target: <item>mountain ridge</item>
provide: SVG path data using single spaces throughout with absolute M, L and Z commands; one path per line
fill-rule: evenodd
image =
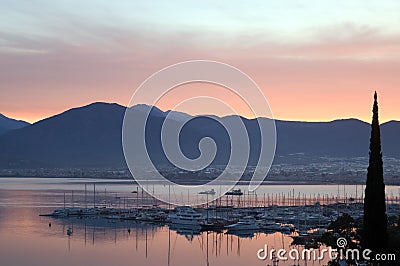
M 84 106 L 73 108 L 25 127 L 7 132 L 0 137 L 0 168 L 59 167 L 126 167 L 122 149 L 121 130 L 126 107 L 115 103 L 96 102 Z M 348 119 L 339 119 L 327 122 L 308 122 L 275 120 L 277 135 L 277 145 L 276 154 L 281 157 L 290 154 L 303 153 L 310 156 L 329 156 L 333 157 L 360 156 L 368 156 L 368 150 L 370 127 L 369 123 L 353 118 Z M 218 146 L 222 150 L 217 155 L 214 164 L 225 164 L 230 151 L 229 137 L 222 127 L 203 116 L 193 116 L 183 113 L 170 110 L 166 111 L 147 105 L 130 107 L 136 115 L 143 115 L 150 107 L 149 118 L 149 133 L 146 139 L 149 143 L 149 153 L 156 164 L 164 165 L 169 163 L 162 151 L 159 132 L 165 119 L 175 119 L 180 122 L 188 118 L 192 119 L 183 129 L 181 139 L 182 151 L 189 157 L 195 158 L 199 155 L 198 142 L 202 137 L 210 137 L 216 140 Z M 400 132 L 400 121 L 390 121 L 381 125 L 383 149 L 385 156 L 400 158 L 400 142 L 397 137 Z M 248 131 L 250 138 L 250 165 L 256 164 L 259 152 L 260 138 L 256 122 L 264 123 L 267 118 L 249 119 L 240 116 Z M 217 118 L 229 122 L 230 116 Z
M 11 130 L 19 129 L 20 128 L 30 125 L 29 123 L 22 120 L 19 120 L 8 117 L 0 113 L 0 136 Z

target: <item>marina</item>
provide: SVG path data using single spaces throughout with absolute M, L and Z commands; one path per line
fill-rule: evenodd
M 173 209 L 160 208 L 156 206 L 152 207 L 131 208 L 127 209 L 123 208 L 108 208 L 104 207 L 88 208 L 73 208 L 57 209 L 50 213 L 39 215 L 51 217 L 58 219 L 68 219 L 74 217 L 78 217 L 81 219 L 100 219 L 127 220 L 163 224 L 161 225 L 192 226 L 198 230 L 219 231 L 225 229 L 229 231 L 249 230 L 271 232 L 276 231 L 289 233 L 296 232 L 299 234 L 322 229 L 325 230 L 329 224 L 345 213 L 350 213 L 355 220 L 361 219 L 363 214 L 363 206 L 359 203 L 347 204 L 341 203 L 329 205 L 322 205 L 318 203 L 313 205 L 295 206 L 278 206 L 237 208 L 230 206 L 225 206 L 221 207 L 215 206 L 194 208 L 187 206 L 179 206 Z M 400 205 L 396 204 L 388 205 L 388 216 L 394 216 L 400 214 Z
M 230 191 L 224 196 L 209 203 L 192 207 L 183 205 L 175 206 L 162 202 L 147 194 L 144 190 L 137 187 L 133 196 L 126 193 L 108 193 L 105 188 L 103 196 L 96 191 L 96 185 L 93 183 L 93 198 L 89 200 L 87 184 L 84 191 L 79 193 L 70 191 L 69 203 L 64 192 L 63 208 L 56 209 L 51 213 L 41 213 L 42 216 L 67 219 L 71 217 L 78 217 L 82 219 L 94 219 L 123 220 L 145 222 L 154 224 L 167 225 L 178 230 L 183 228 L 188 229 L 195 234 L 201 231 L 210 231 L 230 233 L 247 231 L 247 235 L 258 232 L 279 232 L 295 236 L 305 236 L 310 233 L 321 232 L 327 232 L 328 225 L 344 214 L 351 214 L 352 218 L 356 220 L 362 219 L 363 213 L 362 195 L 346 197 L 323 195 L 305 195 L 295 194 L 295 190 L 287 195 L 283 193 L 268 194 L 260 196 L 255 193 L 243 193 L 241 189 L 235 189 Z M 387 197 L 387 216 L 397 216 L 400 212 L 399 197 Z M 82 199 L 77 203 L 74 202 L 74 197 Z M 215 192 L 213 188 L 207 191 Z M 88 207 L 91 203 L 94 207 Z
M 7 261 L 8 265 L 17 264 L 44 265 L 42 257 L 59 265 L 70 265 L 75 263 L 71 260 L 87 261 L 88 265 L 111 265 L 113 260 L 118 260 L 121 265 L 132 265 L 132 255 L 138 265 L 185 265 L 189 255 L 194 265 L 215 265 L 228 264 L 275 265 L 273 261 L 260 261 L 254 253 L 266 244 L 272 248 L 294 248 L 301 251 L 308 247 L 312 247 L 319 252 L 326 246 L 322 242 L 315 246 L 315 240 L 325 233 L 330 231 L 329 224 L 345 213 L 351 214 L 354 219 L 361 219 L 363 207 L 359 186 L 356 198 L 354 186 L 346 185 L 346 199 L 343 185 L 324 187 L 325 195 L 314 195 L 315 186 L 294 186 L 286 190 L 281 190 L 282 186 L 263 186 L 255 193 L 249 193 L 244 186 L 239 187 L 244 195 L 238 196 L 226 195 L 210 203 L 191 207 L 170 205 L 153 198 L 134 184 L 119 180 L 30 179 L 17 178 L 0 180 L 0 233 L 11 245 L 1 247 L 3 256 L 21 247 L 47 256 L 36 256 L 33 263 L 27 261 L 18 263 L 22 256 L 12 256 L 13 260 Z M 389 215 L 399 215 L 400 205 L 396 196 L 397 187 L 387 187 L 388 192 L 387 209 Z M 282 262 L 278 265 L 306 265 L 306 261 Z M 313 263 L 315 265 L 327 265 L 327 260 Z M 53 250 L 54 257 L 48 255 L 49 250 Z M 92 250 L 98 254 L 93 257 Z M 217 194 L 220 188 L 214 188 Z M 333 191 L 340 192 L 333 196 Z M 194 197 L 200 195 L 188 195 Z

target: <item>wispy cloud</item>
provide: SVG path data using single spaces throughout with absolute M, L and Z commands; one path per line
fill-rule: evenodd
M 160 10 L 145 4 L 133 4 L 119 3 L 114 7 L 104 2 L 67 3 L 57 2 L 32 3 L 10 1 L 0 13 L 0 74 L 2 97 L 0 111 L 16 113 L 15 109 L 34 110 L 45 115 L 61 111 L 69 107 L 97 100 L 112 101 L 126 104 L 133 90 L 147 77 L 161 68 L 177 62 L 193 59 L 209 59 L 227 62 L 244 70 L 256 80 L 268 95 L 272 96 L 271 103 L 277 117 L 296 119 L 328 119 L 330 111 L 314 112 L 322 106 L 330 107 L 326 101 L 341 92 L 346 93 L 348 100 L 342 100 L 343 116 L 347 113 L 360 117 L 369 116 L 369 108 L 361 112 L 359 107 L 353 107 L 355 97 L 361 92 L 378 86 L 389 95 L 396 95 L 400 80 L 394 71 L 400 67 L 400 26 L 394 22 L 390 25 L 392 13 L 383 7 L 375 11 L 386 15 L 383 20 L 377 14 L 376 21 L 370 21 L 370 8 L 354 11 L 355 20 L 347 10 L 343 15 L 337 10 L 328 12 L 325 20 L 319 12 L 329 10 L 324 6 L 314 8 L 289 4 L 271 4 L 259 3 L 259 8 L 250 9 L 238 6 L 209 6 L 203 3 L 191 7 L 187 4 L 178 12 L 173 9 L 178 4 L 171 4 L 171 9 L 166 9 L 164 4 L 158 3 Z M 400 116 L 394 104 L 386 106 L 390 111 L 390 117 Z M 308 108 L 303 108 L 300 101 L 308 102 Z M 295 108 L 302 109 L 301 114 L 296 114 Z M 367 90 L 366 97 L 370 96 Z

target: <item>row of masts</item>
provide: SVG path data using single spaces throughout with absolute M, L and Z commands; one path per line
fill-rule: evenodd
M 364 203 L 364 191 L 363 186 L 359 195 L 357 187 L 355 195 L 352 194 L 348 195 L 343 187 L 343 196 L 339 192 L 339 185 L 337 195 L 331 194 L 325 194 L 319 193 L 307 194 L 299 192 L 296 193 L 295 189 L 286 193 L 264 193 L 260 195 L 255 192 L 246 192 L 241 196 L 231 196 L 225 195 L 208 203 L 208 194 L 206 204 L 200 204 L 201 200 L 197 194 L 196 196 L 197 207 L 220 206 L 228 206 L 242 208 L 260 207 L 281 206 L 299 206 L 319 204 L 323 205 L 340 204 Z M 103 192 L 96 191 L 96 184 L 93 184 L 93 189 L 92 200 L 89 200 L 87 186 L 85 183 L 83 198 L 76 203 L 73 189 L 71 192 L 70 204 L 67 204 L 66 197 L 66 192 L 64 192 L 64 209 L 67 207 L 74 207 L 78 206 L 87 208 L 92 205 L 95 208 L 102 207 L 125 208 L 139 208 L 157 206 L 170 209 L 175 206 L 157 199 L 146 192 L 143 188 L 141 189 L 137 186 L 134 194 L 130 193 L 107 193 L 107 188 L 105 187 Z M 386 196 L 386 204 L 400 204 L 400 196 L 391 194 Z M 186 202 L 182 196 L 182 206 L 190 202 L 190 196 L 188 193 Z M 168 202 L 170 202 L 171 196 L 171 191 L 169 187 L 168 192 Z

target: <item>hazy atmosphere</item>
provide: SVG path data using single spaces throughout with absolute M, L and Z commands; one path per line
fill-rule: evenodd
M 136 265 L 141 266 L 268 266 L 400 266 L 400 1 L 325 1 L 319 0 L 245 1 L 33 0 L 0 0 L 0 266 Z
M 1 93 L 0 112 L 7 116 L 33 122 L 69 109 L 96 101 L 115 102 L 126 106 L 132 94 L 144 79 L 160 69 L 177 62 L 195 59 L 206 59 L 226 62 L 242 70 L 256 81 L 268 99 L 275 118 L 288 120 L 323 121 L 352 117 L 370 122 L 370 97 L 374 90 L 378 90 L 382 107 L 381 122 L 400 119 L 399 99 L 400 33 L 399 21 L 400 3 L 396 1 L 336 1 L 334 6 L 322 1 L 310 1 L 306 3 L 295 1 L 254 1 L 250 4 L 240 1 L 219 2 L 157 1 L 144 2 L 128 1 L 9 1 L 2 0 L 0 14 L 0 87 Z M 223 109 L 205 110 L 200 103 L 187 106 L 181 110 L 193 114 L 203 113 L 226 114 Z M 173 102 L 166 100 L 158 106 L 164 110 L 173 109 Z M 180 95 L 190 94 L 194 90 L 185 86 L 177 89 Z M 199 86 L 199 92 L 207 93 L 207 85 Z M 242 109 L 241 115 L 252 117 L 248 110 Z M 230 98 L 233 104 L 240 105 L 240 100 Z

